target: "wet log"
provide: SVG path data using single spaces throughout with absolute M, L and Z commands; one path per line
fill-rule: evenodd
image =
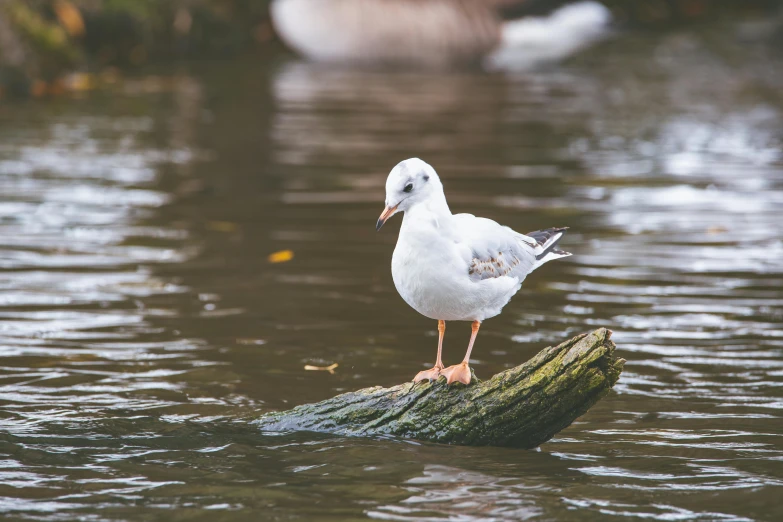
M 474 380 L 467 386 L 460 384 L 446 385 L 444 377 L 434 382 L 407 383 L 388 388 L 374 387 L 343 394 L 318 403 L 299 406 L 291 410 L 265 414 L 258 421 L 262 430 L 275 432 L 310 431 L 353 436 L 369 436 L 390 435 L 426 441 L 459 445 L 533 448 L 545 442 L 569 425 L 609 392 L 618 379 L 625 361 L 615 355 L 615 345 L 610 339 L 611 331 L 601 328 L 590 333 L 579 335 L 556 346 L 546 348 L 524 364 L 500 373 L 485 381 Z

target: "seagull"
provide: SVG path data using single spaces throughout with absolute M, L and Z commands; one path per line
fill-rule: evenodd
M 438 321 L 439 336 L 436 361 L 433 368 L 417 373 L 413 383 L 445 376 L 448 384 L 459 382 L 468 385 L 471 380 L 469 360 L 480 325 L 486 319 L 496 316 L 520 288 L 527 275 L 546 262 L 572 255 L 555 247 L 568 228 L 553 228 L 522 234 L 492 220 L 468 214 L 452 214 L 447 203 L 441 181 L 433 167 L 417 157 L 399 162 L 391 171 L 386 182 L 385 208 L 375 225 L 378 232 L 390 217 L 399 212 L 405 213 L 392 260 L 392 275 L 396 289 L 405 302 L 424 316 Z M 472 321 L 472 333 L 464 360 L 459 364 L 444 368 L 441 357 L 446 321 Z

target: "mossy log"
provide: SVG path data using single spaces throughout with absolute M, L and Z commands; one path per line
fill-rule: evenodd
M 506 446 L 532 448 L 544 443 L 583 414 L 607 393 L 617 381 L 625 361 L 614 354 L 615 345 L 610 339 L 611 331 L 603 328 L 587 334 L 581 334 L 554 347 L 546 348 L 524 364 L 500 373 L 485 381 L 474 380 L 468 387 L 458 383 L 447 387 L 444 377 L 434 382 L 406 383 L 389 388 L 375 387 L 348 393 L 317 403 L 299 406 L 291 410 L 264 414 L 258 422 L 264 431 L 282 432 L 302 430 L 354 436 L 390 435 L 441 443 L 478 446 Z

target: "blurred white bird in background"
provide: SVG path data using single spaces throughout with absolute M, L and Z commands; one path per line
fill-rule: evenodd
M 520 69 L 543 62 L 560 60 L 588 45 L 607 33 L 611 15 L 606 7 L 596 1 L 584 1 L 562 6 L 547 15 L 508 20 L 503 18 L 526 12 L 539 12 L 533 6 L 562 2 L 543 2 L 539 0 L 274 0 L 271 6 L 271 16 L 277 32 L 285 44 L 306 58 L 314 61 L 371 65 L 390 65 L 438 68 L 479 64 L 491 69 Z

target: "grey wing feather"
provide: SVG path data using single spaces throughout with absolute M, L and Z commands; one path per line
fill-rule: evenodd
M 496 255 L 488 254 L 483 255 L 476 253 L 468 269 L 468 273 L 473 280 L 482 280 L 507 276 L 516 277 L 521 281 L 531 272 L 535 262 L 535 256 L 530 252 L 526 252 L 513 246 L 498 251 Z
M 468 262 L 468 274 L 472 280 L 477 281 L 508 276 L 518 278 L 520 282 L 532 271 L 537 261 L 535 250 L 536 240 L 514 231 L 508 227 L 502 226 L 491 220 L 483 218 L 478 218 L 468 214 L 459 214 L 454 216 L 458 223 L 464 223 L 464 227 L 460 231 L 465 243 L 470 246 L 470 258 Z

